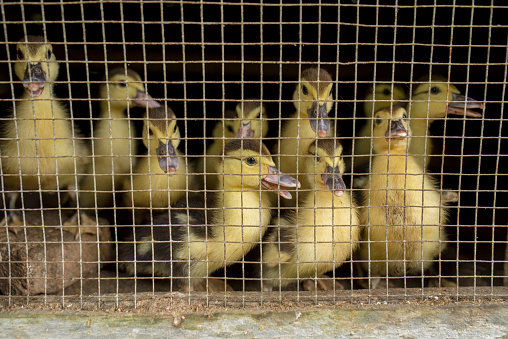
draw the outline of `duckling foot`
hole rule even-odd
[[[199,279],[201,280],[191,283],[190,286],[186,283],[183,284],[181,290],[183,292],[207,292],[205,291],[212,292],[216,292],[233,291],[233,289],[230,285],[226,283],[221,279],[208,279],[208,291],[207,288],[207,281],[204,279]]]
[[[365,279],[361,279],[358,283],[362,288],[369,289],[386,289],[387,287],[388,286],[388,288],[395,288],[400,286],[397,286],[391,281],[388,282],[388,285],[387,284],[386,278],[369,278],[371,279],[363,278]]]
[[[7,226],[9,231],[15,234],[16,235],[24,228],[20,227],[25,225],[24,224],[22,220],[17,213],[13,212],[10,212],[8,216],[0,222],[0,227],[3,226]]]
[[[458,192],[451,190],[442,190],[441,194],[441,198],[443,203],[453,203],[457,202],[459,197]]]
[[[321,291],[338,290],[342,290],[345,288],[339,282],[332,278],[328,276],[324,275],[320,275],[315,279],[308,279],[303,281],[302,284],[303,290],[308,291]]]
[[[437,278],[431,278],[428,283],[428,287],[457,287],[457,286],[456,282],[452,281],[453,280],[443,278],[440,280]]]
[[[71,218],[64,222],[62,226],[56,227],[58,228],[71,233],[75,235],[76,241],[80,236],[82,234],[91,234],[96,235],[98,232],[98,227],[99,225],[97,221],[89,217],[86,213],[82,212],[76,212]],[[78,222],[78,213],[80,218],[79,223]]]
[[[16,202],[19,196],[19,192],[9,193],[9,208],[10,210],[8,216],[0,224],[0,226],[4,226],[8,225],[8,230],[12,232],[16,235],[23,229],[17,226],[25,226],[22,219],[17,212],[16,207]]]
[[[265,292],[271,292],[273,291],[273,287],[266,284],[263,284],[263,286],[262,290]]]

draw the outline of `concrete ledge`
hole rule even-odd
[[[499,337],[508,336],[508,304],[493,303],[480,305],[428,306],[400,305],[358,307],[316,310],[295,309],[283,311],[225,311],[217,313],[202,312],[182,315],[152,316],[115,313],[81,312],[66,311],[58,312],[36,311],[31,310],[0,313],[0,324],[3,336],[14,337],[41,337],[62,338],[90,336],[102,337],[107,336],[121,337],[154,336],[178,338],[231,336],[254,337],[309,337],[313,336],[332,337],[435,337],[458,338]]]

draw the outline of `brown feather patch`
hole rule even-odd
[[[303,71],[301,77],[301,81],[306,81],[312,84],[312,86],[319,89],[319,95],[321,96],[329,90],[329,86],[333,81],[331,76],[325,69],[321,68],[310,68]]]
[[[316,148],[319,148],[325,151],[328,156],[333,157],[334,157],[337,149],[341,148],[341,145],[339,141],[335,139],[331,138],[326,138],[324,139],[319,139],[313,142],[309,147],[309,154],[314,155],[315,153]]]
[[[171,120],[176,118],[175,114],[169,106],[164,105],[159,107],[148,109],[148,118],[152,124],[162,132],[166,131],[167,126]]]
[[[29,55],[33,55],[43,46],[50,43],[48,42],[50,41],[45,40],[43,36],[28,35],[26,38],[22,38],[19,42],[20,44],[25,43],[27,43],[28,51]]]
[[[248,139],[236,139],[229,142],[225,145],[224,154],[227,154],[241,149],[246,150],[250,150],[259,154],[261,150],[261,155],[266,156],[270,156],[270,153],[265,145],[258,140]],[[241,146],[243,142],[243,147]]]

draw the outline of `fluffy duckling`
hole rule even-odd
[[[333,95],[332,93],[333,81],[329,73],[325,69],[311,68],[303,71],[301,75],[301,80],[296,89],[293,95],[294,104],[297,110],[294,114],[290,116],[291,120],[287,122],[282,130],[280,143],[274,147],[274,153],[278,154],[280,150],[279,164],[282,171],[291,175],[295,175],[298,180],[298,174],[305,173],[305,157],[309,148],[310,144],[318,138],[323,138],[334,134],[334,124],[329,120],[328,115],[333,106]],[[309,189],[307,181],[302,181],[302,189]],[[296,205],[295,196],[290,205]]]
[[[69,111],[61,102],[56,99],[54,92],[54,83],[58,76],[59,70],[59,65],[53,52],[52,45],[40,36],[28,36],[17,44],[17,61],[14,67],[16,76],[22,81],[25,89],[21,99],[16,104],[2,128],[3,140],[1,144],[3,178],[6,189],[10,191],[17,191],[9,194],[11,211],[8,219],[2,222],[9,225],[11,230],[16,233],[23,224],[20,218],[14,211],[20,190],[41,190],[51,192],[56,192],[62,188],[75,193],[77,182],[77,177],[86,172],[86,168],[89,163],[89,149],[80,137],[78,129],[74,127],[69,116]],[[67,229],[74,233],[79,232],[78,227]]]
[[[407,95],[403,86],[395,84],[385,83],[380,83],[368,89],[364,98],[366,100],[363,105],[363,110],[364,116],[369,118],[361,129],[357,135],[357,139],[354,140],[354,167],[356,171],[362,170],[367,164],[370,159],[370,156],[361,157],[360,155],[370,155],[371,153],[372,118],[379,109],[396,104],[402,100],[407,100]]]
[[[219,162],[219,158],[223,151],[224,145],[231,139],[237,136],[237,132],[240,130],[241,124],[245,125],[250,122],[251,130],[251,134],[245,137],[256,138],[265,137],[268,132],[268,123],[266,109],[263,103],[258,100],[252,100],[248,101],[237,103],[235,111],[229,110],[225,111],[225,117],[224,124],[222,121],[218,122],[214,128],[212,135],[214,139],[212,144],[207,148],[206,155],[208,156],[206,159],[206,186],[209,191],[217,186],[217,177],[215,171]],[[197,168],[201,170],[205,168],[204,163],[204,158],[200,158]]]
[[[453,114],[471,117],[481,117],[481,114],[472,110],[478,108],[483,108],[483,104],[471,98],[463,96],[457,88],[452,84],[448,83],[446,79],[440,76],[433,76],[431,80],[419,85],[414,89],[409,107],[409,112],[411,119],[412,140],[411,142],[410,153],[416,155],[418,160],[425,169],[429,165],[433,148],[432,144],[432,140],[429,129],[431,124],[436,120],[443,118],[449,114]]]
[[[113,206],[113,193],[120,188],[125,174],[130,173],[133,160],[132,154],[136,147],[134,140],[135,134],[134,124],[129,120],[130,114],[126,111],[131,107],[136,106],[153,108],[160,106],[147,92],[138,73],[130,69],[116,68],[108,73],[108,83],[100,86],[101,109],[99,119],[94,128],[93,136],[94,140],[93,145],[95,159],[94,176],[90,175],[85,177],[81,183],[80,203],[81,207],[94,207],[97,200],[97,207]],[[94,193],[95,187],[104,193]]]
[[[148,155],[140,159],[134,168],[132,176],[125,176],[123,181],[124,195],[124,202],[127,206],[163,208],[174,205],[185,193],[187,186],[187,174],[192,171],[187,165],[184,157],[177,149],[180,143],[180,134],[175,115],[171,108],[162,106],[149,109],[145,116],[143,128],[143,142],[148,151]]]
[[[361,213],[361,224],[367,226],[365,232],[366,242],[360,246],[359,254],[364,269],[371,277],[398,276],[408,274],[420,274],[431,265],[432,261],[446,246],[446,237],[443,226],[447,221],[447,213],[433,179],[429,175],[424,175],[421,163],[412,156],[408,156],[407,152],[411,140],[410,136],[411,132],[405,109],[399,106],[391,112],[389,108],[382,109],[374,115],[373,146],[376,154],[372,161],[372,171],[366,184],[364,194],[365,207]],[[379,283],[378,278],[373,285]]]
[[[168,231],[168,213],[162,213],[154,219],[153,236],[151,228],[146,226],[136,228],[136,248],[130,244],[122,244],[119,249],[120,260],[125,261],[123,266],[129,274],[134,274],[134,269],[139,274],[189,278],[191,290],[206,290],[207,283],[209,290],[223,291],[226,283],[206,278],[215,271],[239,261],[258,243],[265,232],[271,217],[271,204],[267,192],[263,189],[275,191],[284,198],[292,198],[284,187],[295,187],[300,184],[295,179],[280,172],[275,165],[267,148],[259,140],[245,139],[237,139],[225,144],[224,154],[216,171],[224,170],[218,177],[218,187],[223,187],[224,191],[206,194],[206,206],[203,201],[192,196],[185,198],[171,210],[171,225]],[[152,253],[156,255],[152,273]],[[132,262],[136,257],[136,267]],[[183,284],[184,289],[189,285]]]
[[[346,187],[342,177],[345,167],[342,157],[342,147],[339,142],[332,139],[319,139],[311,143],[306,160],[306,173],[313,173],[306,176],[309,185],[313,190],[303,194],[298,212],[292,211],[287,218],[280,219],[281,227],[272,229],[266,239],[267,244],[263,244],[262,260],[263,264],[262,277],[270,279],[263,282],[270,290],[272,286],[286,285],[300,278],[315,278],[338,267],[349,258],[356,247],[360,236],[359,217],[349,192],[345,191]],[[334,285],[327,276],[325,280],[318,280],[318,289],[333,289]],[[315,288],[314,280],[306,280],[303,285],[303,289],[310,290]]]

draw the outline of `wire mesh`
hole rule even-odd
[[[2,38],[0,83],[2,199],[4,228],[0,233],[0,297],[6,305],[74,302],[83,307],[89,302],[134,306],[163,292],[183,292],[171,295],[192,304],[200,302],[242,306],[290,302],[319,304],[393,302],[428,298],[437,294],[453,300],[506,298],[507,254],[506,122],[504,115],[508,61],[505,19],[508,6],[495,2],[420,1],[411,4],[358,1],[307,3],[266,2],[258,3],[171,1],[79,1],[0,3]]]

